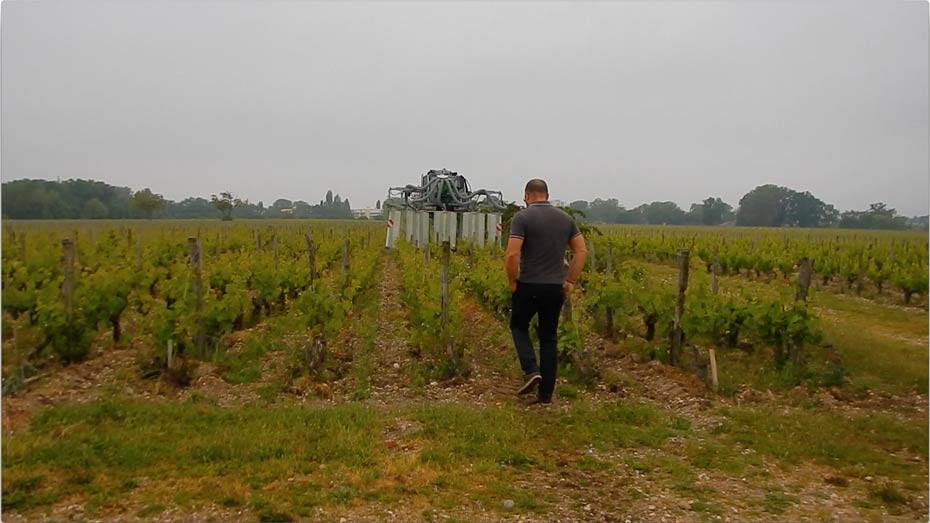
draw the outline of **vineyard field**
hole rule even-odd
[[[559,328],[559,378],[553,405],[529,405],[514,392],[523,383],[508,327],[510,300],[501,245],[398,244],[385,250],[385,221],[292,220],[6,221],[2,224],[2,517],[10,521],[108,520],[175,521],[444,521],[448,520],[909,521],[928,518],[928,239],[925,233],[716,227],[584,226],[589,260],[575,291],[566,302]],[[679,290],[683,314],[675,318]],[[809,262],[810,280],[799,275]]]

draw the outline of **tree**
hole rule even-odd
[[[379,210],[381,209],[381,201],[379,198],[376,203],[376,209]]]
[[[326,196],[325,200],[327,205],[329,205],[333,203],[333,195],[332,190],[328,190],[326,194]]]
[[[767,184],[755,188],[741,198],[736,216],[736,225],[751,226],[763,226],[776,227],[781,226],[784,220],[788,190],[771,184]]]
[[[293,217],[298,218],[308,218],[312,217],[313,209],[311,205],[306,202],[302,201],[297,201],[293,203]]]
[[[896,210],[881,202],[870,204],[868,211],[849,211],[842,213],[839,223],[839,227],[844,228],[898,230],[908,228],[908,221],[906,217],[898,216]]]
[[[618,200],[613,198],[605,200],[598,198],[591,202],[586,209],[578,209],[572,206],[571,208],[584,212],[590,222],[595,223],[617,223],[619,216],[624,210],[619,204]]]
[[[82,218],[93,219],[102,219],[108,217],[108,210],[105,204],[96,198],[92,198],[85,203],[82,213]]]
[[[700,204],[700,208],[701,218],[699,223],[706,225],[718,225],[733,219],[733,211],[731,206],[718,197],[709,197]]]
[[[644,217],[646,222],[650,224],[656,224],[679,225],[683,223],[685,219],[685,212],[681,209],[673,202],[667,201],[665,202],[653,202],[649,204],[645,204],[635,209]]]
[[[148,187],[144,189],[136,192],[131,196],[130,207],[135,210],[143,213],[147,218],[151,218],[154,213],[165,208],[165,200],[162,195],[153,193]]]
[[[229,192],[221,192],[219,197],[216,195],[211,195],[211,205],[222,213],[222,221],[232,220],[232,212],[234,208],[242,206],[244,202],[234,196]]]
[[[838,214],[833,206],[827,204],[815,197],[809,192],[799,192],[788,189],[785,201],[785,212],[783,225],[801,227],[825,227],[835,223]]]
[[[170,201],[166,207],[166,215],[175,218],[196,218],[201,217],[214,216],[215,211],[209,200],[202,198],[192,198],[190,197],[176,203]]]
[[[589,205],[587,201],[583,200],[577,200],[570,203],[569,207],[576,210],[583,212],[587,212]]]
[[[698,225],[703,224],[704,216],[704,203],[693,203],[690,207],[688,212],[685,218],[685,223],[689,225]]]

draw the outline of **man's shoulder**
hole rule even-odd
[[[557,219],[570,220],[574,220],[571,216],[563,210],[557,207],[550,205],[533,205],[520,210],[514,214],[514,218],[520,217],[522,219],[534,219],[549,220],[556,216]]]
[[[573,218],[566,212],[562,209],[558,207],[554,206],[548,206],[548,211],[551,215],[556,216],[565,221],[573,221]]]

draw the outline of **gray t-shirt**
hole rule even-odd
[[[565,276],[565,250],[571,239],[580,234],[576,224],[568,214],[546,202],[535,202],[514,215],[510,228],[510,237],[523,239],[520,268],[518,281],[528,283],[563,284]]]

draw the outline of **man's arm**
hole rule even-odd
[[[516,291],[516,280],[518,276],[523,239],[511,236],[508,241],[505,256],[505,268],[507,273],[509,285],[511,292]]]
[[[570,247],[573,253],[573,256],[569,266],[563,287],[567,296],[572,292],[575,283],[580,275],[585,263],[587,251],[583,235],[579,233],[570,240]]]

